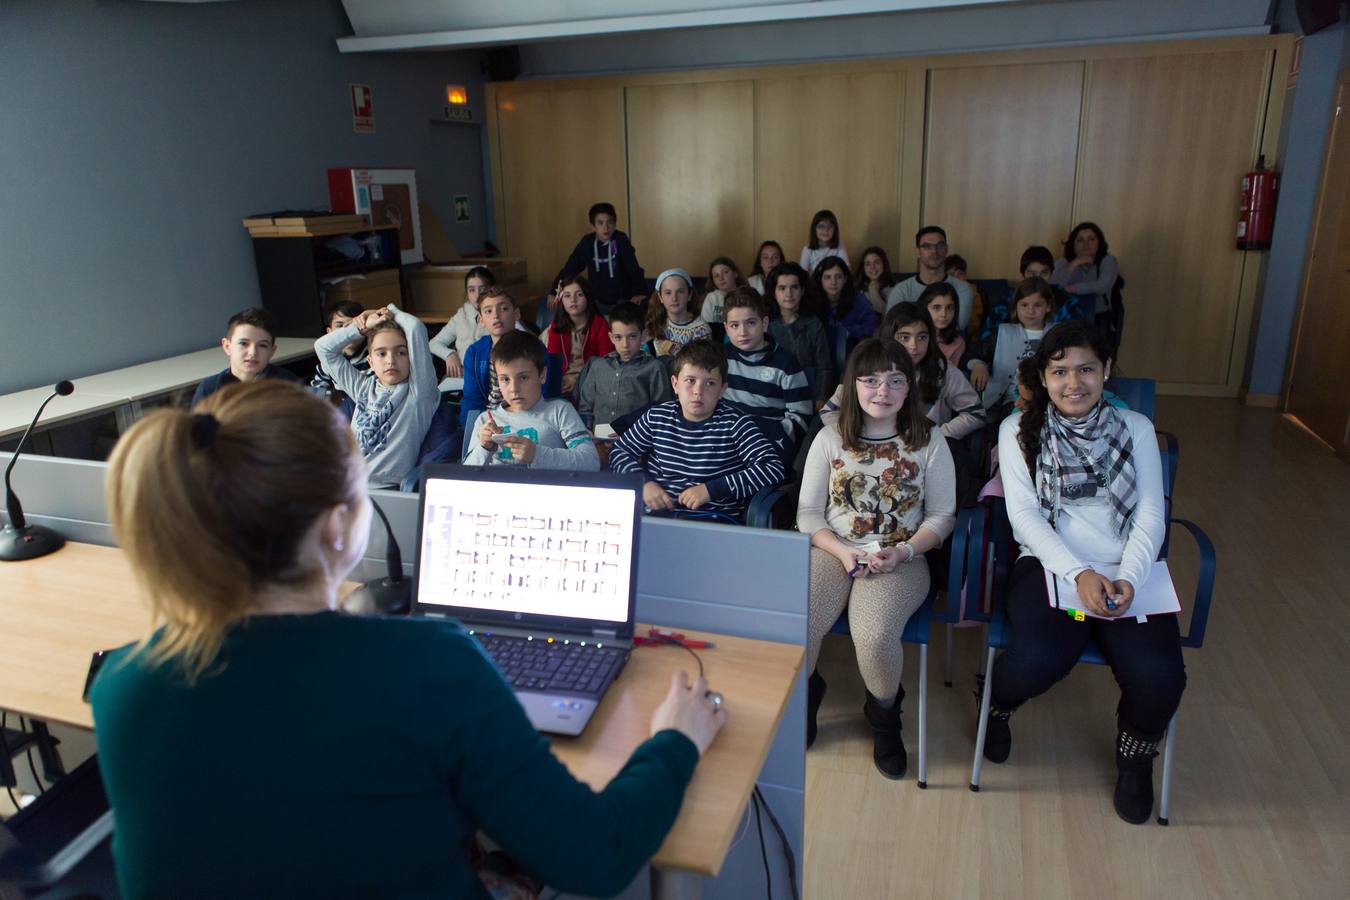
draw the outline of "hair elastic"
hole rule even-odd
[[[207,413],[193,415],[190,430],[190,436],[193,443],[198,449],[208,449],[213,446],[220,427],[220,422],[214,415]]]

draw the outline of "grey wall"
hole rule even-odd
[[[421,195],[451,222],[451,193],[483,193],[480,159],[456,159],[458,142],[435,136],[429,119],[442,113],[445,83],[466,84],[474,107],[484,108],[478,52],[394,55],[340,55],[334,40],[351,32],[338,0],[293,0],[192,4],[86,0],[3,0],[0,4],[0,170],[8,175],[0,203],[6,224],[0,260],[0,394],[192,350],[215,343],[230,313],[256,302],[258,294],[250,242],[239,221],[245,214],[279,208],[327,205],[326,167],[351,165],[415,167]],[[349,111],[348,82],[372,85],[377,134],[354,135]],[[453,235],[467,251],[487,237],[483,206],[476,206],[473,223]]]
[[[1288,105],[1281,151],[1281,181],[1274,232],[1251,351],[1248,391],[1255,394],[1281,394],[1307,254],[1311,238],[1326,141],[1332,117],[1337,72],[1350,65],[1350,30],[1344,23],[1304,38],[1299,78]]]
[[[524,75],[542,77],[574,74],[797,62],[811,60],[980,50],[1059,43],[1078,43],[1265,31],[1272,3],[1268,0],[1073,0],[1069,2],[1034,2],[958,9],[846,17],[810,21],[644,33],[521,46]]]

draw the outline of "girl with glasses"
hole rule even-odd
[[[845,368],[839,419],[819,432],[807,453],[798,508],[797,528],[811,540],[808,634],[809,681],[807,747],[815,741],[817,715],[827,686],[816,668],[824,636],[845,609],[867,695],[862,712],[874,735],[873,762],[884,777],[897,780],[906,773],[907,756],[901,733],[903,651],[900,639],[907,621],[928,595],[930,580],[924,553],[938,547],[953,529],[955,518],[955,479],[952,459],[945,441],[926,416],[915,388],[915,369],[907,351],[891,339],[869,338],[857,345]]]

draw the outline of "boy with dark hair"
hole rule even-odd
[[[292,381],[300,381],[292,372],[269,364],[276,350],[274,319],[269,312],[260,308],[250,307],[230,317],[227,323],[227,334],[221,340],[221,348],[230,361],[227,369],[206,379],[198,385],[191,401],[193,406],[209,395],[230,384],[250,382],[270,378]]]
[[[532,333],[522,330],[519,308],[512,297],[497,286],[490,286],[482,292],[478,305],[480,322],[488,333],[468,347],[463,356],[464,372],[463,394],[459,417],[460,427],[467,427],[469,413],[496,409],[501,403],[501,396],[491,355],[492,348],[505,336],[515,331],[534,337]]]
[[[364,312],[364,308],[357,302],[350,300],[337,300],[329,303],[324,309],[325,334],[345,327]],[[309,383],[309,387],[337,402],[345,397],[324,370],[322,364],[317,364],[314,373]],[[342,349],[344,353],[359,372],[369,373],[369,365],[364,338],[359,338]]]
[[[673,397],[665,363],[642,351],[644,315],[636,305],[625,301],[615,306],[608,317],[610,325],[609,337],[615,349],[606,355],[590,358],[582,370],[578,384],[578,410],[584,416],[590,416],[594,426],[608,425],[617,419],[653,404],[667,401]]]
[[[643,494],[648,510],[670,510],[678,505],[692,509],[708,508],[741,517],[755,492],[782,482],[786,470],[775,448],[750,418],[721,400],[726,389],[727,363],[723,349],[711,340],[703,339],[688,343],[675,357],[672,384],[677,399],[650,408],[616,440],[609,459],[612,471],[642,473],[647,479]]]
[[[424,324],[417,318],[390,304],[387,308],[364,311],[344,327],[333,331],[316,340],[315,349],[322,367],[339,389],[353,399],[355,408],[351,426],[368,467],[368,484],[373,488],[396,489],[416,464],[421,445],[441,400]],[[361,373],[343,351],[346,346],[364,336],[367,341],[369,373]]]
[[[915,238],[915,253],[918,264],[918,274],[895,285],[887,296],[887,311],[902,302],[917,302],[919,296],[927,286],[944,280],[956,289],[958,300],[957,328],[964,333],[970,321],[973,310],[973,295],[969,284],[948,274],[946,270],[946,261],[948,254],[948,245],[946,231],[938,226],[931,225],[919,228]]]
[[[644,289],[645,274],[637,259],[632,243],[624,232],[617,230],[617,215],[613,204],[602,202],[593,205],[587,214],[593,230],[581,239],[562,268],[551,282],[548,302],[551,307],[556,303],[556,289],[559,284],[583,272],[593,288],[594,296],[590,298],[605,314],[618,303],[627,300],[640,304],[646,297]]]
[[[538,469],[598,471],[601,466],[595,446],[580,416],[567,401],[560,399],[542,399],[542,390],[546,367],[546,351],[533,335],[514,331],[502,337],[492,348],[491,355],[504,403],[496,410],[485,410],[477,418],[473,426],[478,439],[464,459],[469,465],[519,464]]]
[[[781,434],[784,439],[780,446],[787,458],[791,458],[797,443],[806,431],[807,422],[814,411],[812,393],[804,372],[794,353],[778,345],[768,331],[767,302],[749,286],[740,286],[732,290],[726,297],[723,314],[729,345],[726,349],[728,372],[725,398],[762,423],[771,441]]]

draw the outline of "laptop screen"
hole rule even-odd
[[[636,485],[612,477],[552,472],[552,479],[505,480],[494,470],[448,468],[424,480],[416,577],[417,605],[424,611],[440,608],[457,617],[504,623],[541,624],[540,616],[560,625],[627,624],[632,604],[638,495]]]

